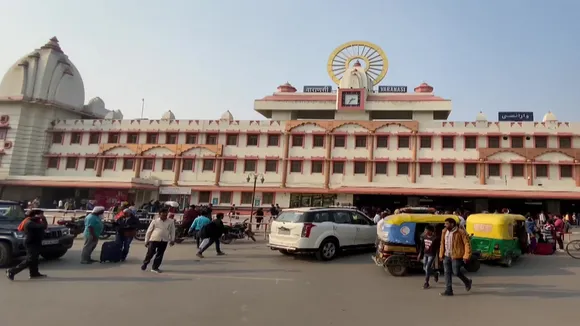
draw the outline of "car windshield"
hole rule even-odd
[[[291,211],[285,211],[280,214],[276,220],[276,221],[283,222],[298,222],[300,221],[304,214],[303,212]]]
[[[0,208],[0,222],[5,221],[14,222],[14,221],[18,222],[23,220],[25,217],[25,213],[23,209],[18,205],[14,204],[16,205],[1,205]]]

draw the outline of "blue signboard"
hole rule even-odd
[[[530,122],[534,121],[534,119],[533,112],[499,112],[498,115],[498,121],[503,122]]]
[[[381,93],[407,93],[407,86],[379,86],[378,88],[378,92]]]
[[[385,222],[382,227],[382,231],[388,234],[388,242],[406,245],[415,245],[415,233],[416,223],[405,223],[398,225],[389,224]]]
[[[331,93],[332,91],[332,86],[304,86],[303,91],[305,93]]]

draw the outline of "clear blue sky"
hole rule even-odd
[[[75,0],[0,0],[2,41],[0,56],[0,70],[5,70],[22,55],[42,45],[52,36],[57,35],[63,49],[81,72],[85,84],[87,100],[95,96],[102,96],[109,109],[120,109],[127,118],[140,116],[141,97],[146,99],[146,117],[157,118],[169,108],[182,119],[215,119],[228,108],[237,119],[260,118],[253,110],[253,100],[271,94],[279,84],[289,81],[299,89],[304,85],[331,85],[325,69],[328,56],[335,47],[350,40],[366,40],[382,46],[389,59],[390,69],[382,84],[415,86],[424,80],[434,86],[436,94],[454,100],[453,120],[470,122],[481,109],[492,119],[497,119],[497,111],[535,111],[537,121],[550,109],[560,120],[580,122],[580,1],[576,0],[381,0],[356,1],[340,0],[302,0],[282,1],[260,0],[122,0],[81,1]]]

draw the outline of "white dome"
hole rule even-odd
[[[78,70],[61,49],[57,38],[53,37],[50,41],[40,48],[18,60],[5,74],[0,84],[0,98],[5,98],[9,97],[34,99],[62,105],[76,109],[83,109],[85,97],[84,83]]]
[[[220,120],[227,121],[233,121],[234,119],[234,118],[230,111],[228,110],[222,114],[220,118]]]
[[[476,117],[476,121],[488,121],[486,116],[481,110],[477,115]]]
[[[339,88],[344,89],[351,88],[356,89],[364,88],[371,92],[374,84],[372,78],[366,74],[365,70],[359,64],[355,64],[354,66],[346,70],[343,75],[341,79],[339,84]]]
[[[176,119],[175,116],[171,110],[169,110],[163,114],[161,118],[161,120],[174,120]]]
[[[557,121],[557,119],[555,115],[550,111],[549,112],[545,114],[543,118],[543,122],[553,121]]]
[[[119,110],[111,110],[113,111],[109,111],[104,117],[104,119],[111,120],[121,120],[123,119],[123,115],[121,111]]]

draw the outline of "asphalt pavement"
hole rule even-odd
[[[406,325],[504,325],[520,324],[537,325],[575,322],[580,293],[580,261],[561,253],[553,256],[525,256],[510,268],[484,265],[478,273],[469,275],[474,280],[472,292],[466,293],[457,280],[454,297],[439,297],[443,284],[435,284],[433,289],[423,290],[421,274],[398,278],[391,276],[372,263],[369,253],[349,254],[325,264],[308,257],[288,257],[266,248],[264,240],[255,243],[243,240],[222,247],[227,256],[216,256],[213,247],[207,250],[205,259],[196,259],[194,246],[189,242],[168,249],[160,275],[139,269],[145,250],[142,242],[134,242],[129,261],[121,264],[79,265],[81,242],[77,240],[74,247],[61,261],[44,262],[40,271],[49,275],[47,279],[30,281],[24,271],[13,283],[4,278],[0,279],[0,319],[3,325],[75,325],[92,326],[132,324],[144,326],[175,325],[252,325],[256,326],[315,325],[373,325],[377,324]]]

